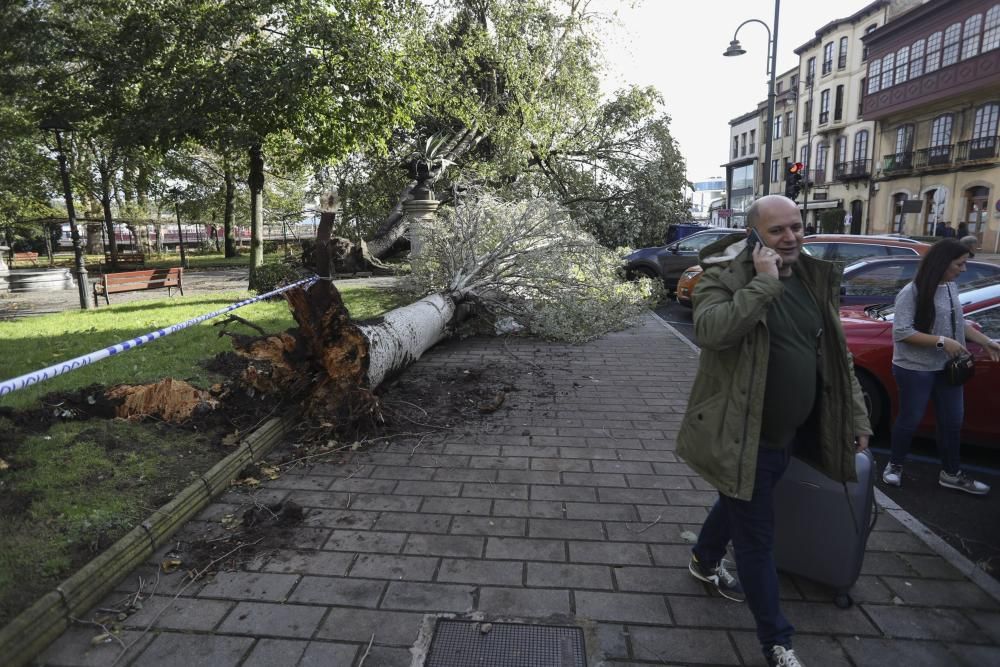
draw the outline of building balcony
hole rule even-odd
[[[993,136],[991,137],[984,137],[961,142],[957,144],[955,158],[956,162],[994,161],[1000,158],[1000,137]]]
[[[871,174],[871,160],[865,159],[841,162],[834,165],[834,180],[839,181],[846,181],[869,178]]]
[[[914,165],[916,168],[939,167],[945,167],[953,164],[953,155],[955,146],[951,144],[942,145],[918,150],[915,155]]]
[[[807,170],[805,179],[810,182],[812,187],[827,183],[827,172],[825,168]]]
[[[882,170],[887,173],[892,173],[896,172],[907,171],[913,168],[913,160],[914,154],[911,150],[904,152],[892,154],[884,156],[883,161]]]

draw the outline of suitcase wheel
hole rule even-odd
[[[841,592],[836,594],[834,598],[834,602],[837,607],[841,609],[847,609],[853,606],[853,600],[849,593],[845,592]]]

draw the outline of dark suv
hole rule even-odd
[[[696,233],[664,246],[639,249],[626,256],[625,270],[628,277],[632,279],[642,276],[653,278],[660,277],[668,290],[673,290],[682,272],[697,261],[697,255],[703,248],[728,235],[735,234],[745,235],[745,231],[741,229],[715,228]]]

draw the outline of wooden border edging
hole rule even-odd
[[[106,595],[137,566],[143,563],[183,525],[208,505],[213,498],[228,487],[230,482],[245,466],[266,456],[281,440],[295,422],[298,411],[293,409],[286,416],[269,419],[243,441],[237,450],[228,455],[180,492],[168,503],[15,618],[0,631],[0,655],[10,667],[21,667],[38,655],[72,623],[71,618],[84,614]]]

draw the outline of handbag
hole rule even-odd
[[[956,386],[962,385],[974,375],[975,370],[974,359],[970,353],[965,353],[949,359],[944,368],[945,379],[948,384]],[[954,302],[951,296],[951,288],[949,284],[948,289],[951,308],[952,338],[956,340],[955,311]]]

